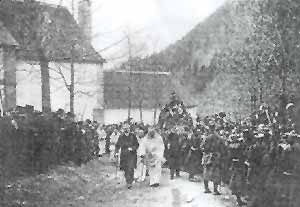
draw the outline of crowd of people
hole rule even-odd
[[[127,122],[114,128],[114,132],[109,135],[111,142],[115,147],[111,149],[114,156],[120,158],[120,169],[124,171],[128,189],[132,188],[133,181],[144,181],[147,173],[150,177],[150,186],[155,187],[159,186],[162,167],[167,165],[170,170],[170,179],[173,180],[180,175],[181,171],[185,171],[189,175],[188,179],[193,182],[198,180],[196,175],[203,174],[205,193],[212,193],[209,187],[209,182],[213,182],[213,195],[221,195],[220,186],[225,184],[229,186],[239,205],[246,205],[254,207],[276,206],[289,207],[299,206],[300,178],[300,137],[296,132],[294,123],[288,116],[284,124],[279,113],[264,104],[253,114],[242,121],[232,121],[224,112],[202,118],[198,117],[194,123],[190,121],[190,116],[186,111],[183,102],[172,98],[171,102],[164,108],[157,126],[147,126]],[[106,135],[106,148],[108,153],[110,144]],[[290,103],[287,109],[294,106]]]
[[[229,186],[239,205],[247,205],[253,207],[267,206],[282,207],[297,207],[300,203],[300,138],[289,112],[294,106],[293,102],[286,106],[286,117],[282,119],[282,114],[263,104],[259,109],[244,120],[234,121],[223,112],[193,120],[182,101],[173,92],[170,102],[161,111],[158,124],[154,126],[146,125],[128,120],[119,124],[105,126],[89,120],[76,122],[73,115],[65,112],[61,109],[56,112],[44,113],[36,111],[31,107],[19,107],[0,118],[0,136],[2,140],[0,144],[1,168],[1,174],[16,175],[21,172],[42,172],[53,166],[71,161],[76,164],[80,165],[96,157],[101,157],[105,154],[110,154],[110,159],[117,160],[118,166],[124,173],[128,189],[131,189],[134,182],[143,182],[148,174],[150,178],[150,186],[159,187],[163,167],[167,166],[170,170],[170,179],[175,180],[183,171],[188,173],[188,179],[192,182],[197,181],[197,175],[203,174],[205,193],[221,194],[220,187],[225,184]],[[209,182],[213,182],[213,193],[210,188]]]
[[[35,110],[30,106],[18,107],[15,110],[8,112],[0,118],[0,135],[1,139],[0,146],[1,172],[1,178],[4,174],[7,177],[21,176],[44,172],[50,168],[60,164],[71,162],[80,165],[87,162],[97,156],[98,148],[98,136],[97,132],[98,124],[89,120],[83,121],[75,121],[74,117],[71,113],[67,113],[61,109],[55,112],[43,113]]]

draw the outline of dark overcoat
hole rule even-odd
[[[231,165],[231,175],[230,184],[229,186],[233,194],[243,193],[245,189],[246,185],[246,168],[245,164],[246,158],[246,146],[243,142],[235,141],[237,142],[230,143],[229,146],[229,150]]]
[[[221,174],[222,160],[225,149],[225,145],[221,137],[215,133],[213,133],[206,137],[202,143],[203,156],[202,160],[202,164],[204,169],[203,174],[204,179],[210,181],[212,181],[216,183],[220,183],[221,181]]]
[[[118,139],[115,150],[116,150],[117,153],[121,148],[120,159],[120,169],[123,170],[129,169],[132,168],[136,168],[137,160],[137,149],[139,146],[138,140],[136,136],[134,134],[130,133],[128,136],[124,134],[121,135]],[[130,152],[129,148],[133,148],[132,149]]]
[[[201,172],[201,168],[202,152],[200,147],[201,145],[201,138],[195,135],[192,135],[192,137],[188,142],[189,151],[188,155],[186,159],[186,164],[188,172],[193,175]]]
[[[167,143],[168,148],[167,157],[168,164],[170,169],[180,169],[181,165],[182,156],[181,149],[181,140],[180,135],[179,135],[175,133],[170,133],[167,140],[168,144]]]

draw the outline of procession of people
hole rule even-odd
[[[132,188],[134,182],[144,182],[148,174],[151,187],[158,187],[161,181],[162,167],[168,166],[170,174],[170,180],[176,181],[176,177],[182,176],[182,172],[187,172],[190,182],[197,182],[197,175],[202,175],[204,183],[204,193],[210,193],[221,196],[220,185],[228,185],[236,199],[239,206],[247,205],[253,207],[266,206],[284,206],[293,207],[299,205],[299,195],[300,149],[300,136],[296,133],[295,126],[289,118],[287,123],[283,125],[276,111],[266,111],[266,106],[262,107],[251,116],[239,122],[233,121],[223,112],[202,118],[198,117],[196,121],[191,123],[191,119],[182,101],[176,99],[173,93],[170,103],[162,110],[159,122],[156,126],[148,126],[127,121],[120,125],[116,125],[109,129],[119,136],[111,153],[115,158],[120,160],[120,169],[124,171],[128,189]],[[213,191],[209,188],[212,181]]]
[[[235,197],[239,206],[262,207],[268,206],[281,207],[295,207],[300,205],[300,136],[297,131],[299,123],[298,118],[295,114],[298,104],[291,102],[284,108],[284,113],[264,104],[249,116],[241,120],[234,120],[223,112],[210,116],[198,117],[193,121],[184,104],[176,94],[172,93],[170,97],[170,101],[161,111],[158,123],[152,126],[134,122],[130,119],[119,124],[109,125],[101,125],[90,120],[76,122],[71,114],[61,110],[48,114],[35,111],[30,106],[23,108],[18,108],[0,119],[2,137],[8,137],[1,149],[6,150],[9,155],[20,161],[11,169],[8,164],[6,169],[12,175],[24,170],[26,166],[31,165],[30,169],[26,168],[28,173],[37,172],[45,172],[50,166],[72,162],[78,165],[84,164],[97,157],[101,159],[108,157],[124,175],[128,189],[132,188],[134,183],[147,181],[153,189],[161,186],[163,169],[168,168],[170,182],[176,182],[178,177],[194,182],[203,181],[204,193],[217,196],[222,194],[221,186],[227,186]],[[9,153],[12,148],[15,153]],[[22,139],[23,143],[16,141]]]

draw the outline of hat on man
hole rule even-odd
[[[130,129],[130,125],[127,123],[125,123],[122,128],[125,129]]]
[[[221,118],[227,117],[226,116],[225,112],[220,112],[219,115]]]
[[[264,137],[264,134],[260,133],[259,132],[256,136],[255,134],[255,138],[258,138],[259,139]]]
[[[286,110],[288,110],[290,108],[294,106],[294,104],[293,103],[289,103],[288,105],[287,103]]]

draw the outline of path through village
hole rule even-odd
[[[5,196],[8,206],[37,207],[66,207],[70,206],[75,207],[235,207],[236,205],[225,186],[221,190],[223,195],[219,196],[215,196],[211,194],[204,194],[203,182],[189,182],[186,175],[171,181],[169,180],[168,171],[164,170],[161,187],[157,188],[153,188],[149,187],[147,181],[143,183],[136,183],[132,190],[127,190],[121,172],[117,173],[116,168],[113,163],[106,158],[102,158],[102,160],[94,160],[80,167],[71,166],[62,166],[55,169],[46,174],[24,179],[14,183],[7,183],[5,191]]]

